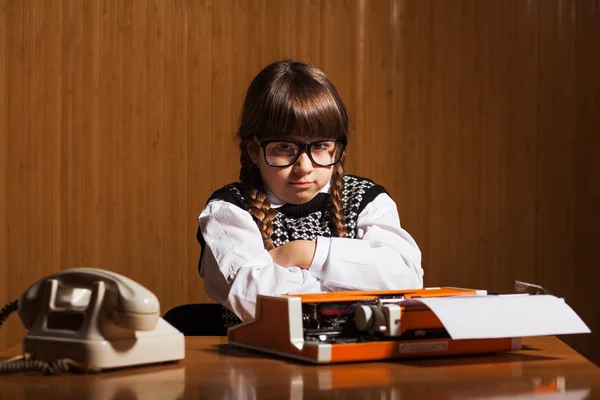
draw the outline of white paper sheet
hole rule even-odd
[[[590,333],[589,328],[564,300],[551,295],[516,295],[459,296],[411,299],[406,302],[417,301],[426,305],[433,311],[443,324],[452,339],[464,339],[497,338],[554,335],[582,333]]]

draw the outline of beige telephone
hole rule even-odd
[[[184,335],[161,318],[159,301],[152,292],[130,279],[116,273],[100,269],[76,268],[54,273],[30,286],[19,299],[18,313],[28,333],[23,340],[23,353],[33,353],[36,360],[49,362],[66,358],[89,365],[96,369],[106,369],[152,363],[180,360],[184,358]]]

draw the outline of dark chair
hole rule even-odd
[[[223,336],[227,335],[227,329],[225,326],[223,316],[223,307],[219,304],[188,304],[177,306],[169,310],[162,318],[172,325],[186,336]]]

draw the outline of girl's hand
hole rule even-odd
[[[316,249],[316,241],[306,240],[294,240],[269,251],[275,263],[284,267],[299,267],[304,269],[308,269],[312,262]]]

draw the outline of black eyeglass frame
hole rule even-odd
[[[319,166],[325,167],[332,166],[340,162],[347,143],[347,138],[327,139],[323,139],[311,142],[302,142],[290,140],[272,139],[261,139],[255,135],[253,141],[262,148],[265,161],[269,166],[280,168],[284,168],[294,164],[303,152],[305,151],[311,162]],[[290,163],[285,165],[273,165],[267,160],[266,147],[271,143],[276,143],[274,142],[286,143],[290,143],[298,146],[299,151],[298,152]],[[325,142],[333,142],[331,141],[342,144],[342,150],[339,158],[336,162],[328,164],[320,164],[314,160],[310,150],[313,145]]]

